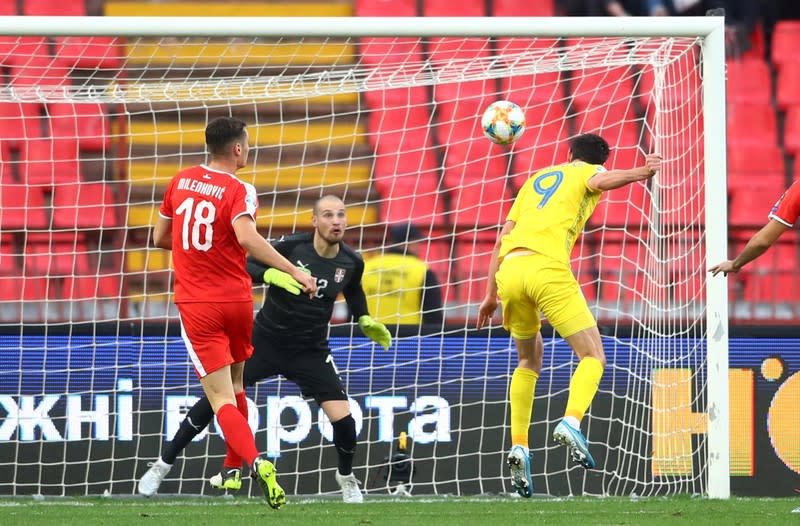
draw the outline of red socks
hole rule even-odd
[[[252,432],[247,421],[247,409],[245,393],[236,393],[237,407],[230,404],[223,405],[217,413],[217,420],[224,434],[227,447],[227,455],[223,465],[227,468],[234,468],[241,469],[243,458],[250,467],[259,455]]]

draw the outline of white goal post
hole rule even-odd
[[[609,353],[608,378],[615,378],[616,328],[629,324],[623,346],[632,354],[624,361],[629,368],[619,382],[632,381],[630,389],[619,391],[619,385],[602,389],[612,402],[630,408],[597,416],[599,433],[587,433],[592,447],[605,448],[604,442],[617,443],[619,450],[600,455],[607,463],[599,467],[602,481],[596,483],[563,462],[550,445],[534,445],[531,449],[549,465],[558,464],[569,493],[627,494],[631,492],[657,494],[665,492],[700,492],[712,498],[730,497],[730,470],[728,360],[728,314],[727,283],[724,278],[706,279],[708,265],[727,258],[725,71],[724,21],[723,17],[648,18],[545,18],[517,17],[471,18],[400,18],[390,17],[330,18],[298,17],[294,18],[114,17],[0,17],[0,37],[34,37],[105,36],[115,38],[109,45],[123,47],[137,39],[179,38],[178,44],[212,42],[227,38],[230,47],[264,38],[271,42],[312,40],[316,42],[349,42],[355,47],[361,37],[412,38],[429,45],[432,38],[487,38],[492,51],[485,56],[463,61],[457,56],[438,62],[430,57],[418,63],[397,63],[394,71],[391,60],[376,66],[361,62],[355,54],[350,63],[317,65],[306,69],[275,66],[251,76],[243,66],[241,76],[214,77],[214,71],[209,69],[208,78],[179,77],[185,63],[158,63],[164,72],[162,79],[120,75],[111,82],[95,85],[92,73],[72,86],[40,86],[28,83],[4,88],[0,94],[0,103],[14,103],[95,102],[118,105],[113,115],[120,118],[120,127],[112,126],[111,134],[125,146],[127,137],[137,133],[132,116],[155,118],[160,110],[154,103],[174,103],[178,111],[187,102],[195,103],[194,109],[208,115],[233,112],[225,103],[226,98],[233,105],[275,104],[280,115],[283,100],[297,101],[312,97],[331,97],[345,92],[366,99],[366,94],[423,87],[427,90],[473,81],[500,86],[502,81],[520,74],[530,76],[543,72],[564,72],[576,88],[584,77],[602,84],[604,76],[591,79],[591,71],[631,66],[633,72],[623,80],[639,82],[640,69],[650,71],[652,82],[647,88],[644,116],[635,117],[642,141],[633,147],[640,154],[645,145],[664,154],[666,162],[670,151],[682,157],[661,181],[657,175],[651,188],[640,189],[647,198],[638,204],[633,196],[619,198],[628,211],[636,208],[637,226],[603,221],[588,226],[594,245],[578,245],[582,255],[576,257],[574,264],[596,265],[597,252],[623,235],[638,242],[636,246],[647,254],[633,263],[634,273],[625,277],[611,278],[601,270],[588,284],[599,289],[609,283],[619,291],[616,300],[598,295],[590,303],[612,332],[607,336],[615,350]],[[146,437],[138,436],[140,423],[146,418],[160,417],[152,409],[144,410],[139,399],[158,394],[170,399],[174,410],[192,402],[197,393],[197,383],[186,363],[181,383],[165,373],[161,383],[136,385],[125,372],[127,368],[143,367],[146,347],[164,348],[175,343],[164,322],[171,315],[168,307],[157,317],[145,308],[130,311],[118,305],[135,300],[124,283],[131,264],[125,261],[133,245],[124,220],[114,228],[120,244],[97,247],[99,261],[104,249],[118,254],[113,272],[123,280],[112,296],[112,315],[96,312],[87,320],[64,315],[52,322],[44,315],[42,339],[31,350],[24,321],[29,306],[23,297],[0,305],[1,334],[19,338],[9,345],[19,345],[19,380],[9,381],[11,370],[0,368],[0,456],[0,471],[17,475],[29,482],[15,493],[95,493],[116,484],[128,491],[142,471],[143,462],[154,459],[162,442],[174,429],[174,421],[159,420],[160,427]],[[357,469],[366,469],[369,478],[375,461],[388,453],[385,420],[395,409],[409,412],[408,430],[420,432],[418,443],[431,446],[420,453],[422,469],[428,469],[432,480],[421,487],[433,493],[467,493],[509,491],[501,461],[504,443],[486,450],[486,444],[499,437],[501,443],[509,437],[504,429],[505,403],[501,396],[489,407],[472,400],[448,409],[436,389],[455,385],[455,379],[432,378],[424,372],[429,365],[443,372],[447,367],[464,368],[462,393],[474,388],[484,393],[504,391],[511,369],[512,345],[496,333],[468,336],[475,305],[473,292],[461,293],[473,287],[472,274],[460,275],[452,267],[467,258],[487,257],[484,238],[474,242],[472,253],[460,251],[455,241],[465,234],[495,233],[503,218],[499,214],[494,226],[474,223],[471,228],[456,224],[458,219],[446,219],[444,228],[435,225],[422,229],[427,238],[442,242],[444,256],[436,261],[443,270],[443,285],[457,287],[460,301],[445,300],[447,311],[459,313],[464,345],[450,356],[442,349],[453,344],[448,335],[453,329],[446,320],[435,333],[415,329],[396,340],[406,363],[363,360],[350,362],[336,356],[342,373],[368,377],[366,390],[348,393],[362,397],[364,432],[358,437],[367,460],[357,460]],[[308,151],[317,147],[324,162],[318,166],[304,166],[306,147],[293,169],[301,174],[291,196],[298,196],[287,229],[304,229],[295,217],[308,211],[301,203],[303,192],[344,194],[349,205],[358,204],[359,218],[352,219],[347,241],[367,256],[385,251],[384,245],[369,242],[370,228],[380,230],[385,221],[368,215],[372,207],[388,207],[385,192],[393,192],[395,181],[376,181],[372,172],[364,194],[350,194],[355,161],[364,159],[353,141],[351,158],[334,160],[346,166],[348,176],[332,184],[325,151],[328,143],[314,144],[308,139]],[[686,400],[680,399],[682,416],[669,425],[686,426],[681,429],[669,428],[670,439],[656,437],[660,417],[651,405],[656,372],[671,365],[695,367]],[[278,463],[279,472],[293,476],[290,493],[312,486],[319,492],[330,491],[330,484],[303,482],[323,472],[329,474],[333,464],[327,451],[332,447],[325,437],[326,422],[319,418],[319,438],[309,446],[296,446],[289,457],[296,464]],[[85,364],[73,370],[68,357],[55,370],[48,372],[49,336],[65,333],[69,349],[92,349],[92,353],[109,346],[133,355],[129,362],[89,362],[98,368],[86,372]],[[280,412],[284,406],[294,410],[297,418],[295,429],[312,417],[293,390],[283,391],[286,382],[272,382],[256,402],[260,412],[278,411],[278,417],[268,421],[280,429],[265,431],[271,438],[292,437],[293,430],[281,427]],[[157,205],[168,170],[184,162],[184,136],[199,131],[184,129],[178,117],[175,131],[162,131],[154,139],[154,159],[158,156],[159,139],[179,153],[149,176],[153,183],[151,196],[143,202],[131,201],[132,192],[122,196],[128,207]],[[508,370],[502,375],[494,377],[487,360],[486,371],[472,370],[466,366],[471,355],[467,343],[470,338],[487,339],[476,355],[484,357],[500,352],[509,354]],[[102,379],[110,372],[114,379],[99,393],[91,387],[73,388],[70,379],[64,380],[64,393],[48,392],[46,375],[91,376],[82,386],[95,386],[95,373]],[[664,96],[672,82],[676,83],[677,104],[693,99],[696,105],[686,120],[664,109]],[[23,238],[31,233],[27,225],[1,231],[0,244],[14,242],[16,251],[6,252],[21,259],[26,255]],[[352,352],[365,353],[372,348],[351,326],[349,336],[333,342],[343,357]],[[135,149],[113,151],[103,150],[103,159],[124,165],[122,172],[132,177],[139,154]],[[218,463],[220,443],[210,447],[205,440],[202,450],[196,449],[191,453],[207,476]],[[533,415],[539,431],[551,433],[550,403],[564,393],[553,383],[555,391],[536,401],[547,409]],[[86,321],[111,323],[116,333],[109,338],[91,338],[75,343],[73,335],[83,334]],[[45,375],[33,382],[40,387],[25,385],[25,356],[40,353]],[[510,36],[550,42],[551,55],[541,47],[504,48],[497,42]],[[359,102],[342,117],[355,121],[357,131],[361,119],[374,118],[380,112],[368,109],[369,104]],[[462,178],[460,184],[447,186],[454,204],[460,191],[469,192],[485,183]],[[492,429],[457,423],[468,412],[486,414]],[[147,270],[156,256],[147,254],[141,268],[143,305],[149,304]],[[259,187],[262,208],[277,207],[278,189]],[[686,296],[674,297],[668,282],[681,276],[691,282]],[[104,432],[117,438],[108,452],[97,441],[99,422],[105,417]],[[683,376],[659,376],[666,391],[680,391]],[[686,91],[678,75],[695,75],[700,81],[699,91]],[[513,189],[510,155],[518,155],[512,148],[499,156],[509,167],[502,179]],[[542,377],[564,373],[569,364],[546,362]],[[374,376],[377,380],[386,370],[393,381],[404,382],[389,388],[376,382],[377,391],[370,391]],[[556,117],[561,123],[582,122],[581,109],[571,108],[567,114]],[[677,175],[691,177],[697,193],[691,195],[676,191],[683,183]],[[427,337],[435,339],[441,353],[425,354],[418,350]],[[446,433],[430,431],[441,411],[448,411]],[[320,126],[334,128],[340,116],[331,98],[329,119]],[[64,438],[62,451],[46,451],[48,437]],[[197,482],[205,476],[196,469],[185,466],[180,474]],[[275,151],[258,151],[264,158],[281,157],[283,138],[275,143]],[[453,135],[439,140],[438,153],[462,139]],[[101,474],[92,472],[89,464],[99,459],[109,463]],[[86,435],[86,442],[77,453],[70,453],[69,443]],[[415,376],[409,380],[396,371],[412,362]],[[455,112],[446,124],[452,129],[463,123],[463,115]],[[429,99],[419,103],[408,94],[404,107],[433,105]],[[696,53],[689,66],[670,69],[672,64]],[[70,298],[53,300],[45,296],[46,305],[72,305]],[[441,172],[452,157],[448,152],[432,170]],[[53,476],[53,455],[65,466],[59,475]],[[11,153],[16,172],[23,167],[21,153]],[[454,474],[447,481],[435,479],[437,468]],[[691,258],[679,254],[681,243],[698,253]],[[685,143],[688,130],[693,130],[700,145]],[[56,418],[48,420],[48,410],[65,405]],[[546,344],[546,353],[562,345],[554,338]],[[493,465],[473,473],[471,465],[485,462]],[[458,215],[466,210],[453,207],[440,213]],[[507,205],[511,197],[498,197],[498,210]],[[281,233],[266,224],[259,225],[266,234]],[[663,218],[672,213],[681,217],[674,225]],[[439,457],[437,448],[443,440],[451,442]],[[313,454],[316,471],[301,456]],[[331,132],[332,141],[346,141],[340,132]],[[142,329],[145,323],[160,324],[156,331]],[[677,451],[687,436],[690,451]],[[255,149],[259,148],[259,134],[251,133]],[[53,188],[51,209],[55,212],[57,191]],[[698,145],[698,152],[684,155],[684,150]],[[159,366],[158,360],[149,355],[151,369]],[[693,435],[705,435],[695,448]],[[314,118],[309,112],[306,125],[311,129]],[[450,100],[457,100],[464,95],[457,90]],[[39,477],[22,472],[33,467]],[[97,274],[110,267],[98,263]],[[537,423],[536,417],[546,413],[546,421]],[[56,489],[57,484],[70,486],[72,490]],[[618,123],[600,123],[601,130]],[[435,183],[433,191],[439,191],[444,182]],[[634,286],[628,284],[628,279],[644,282]],[[302,136],[293,143],[294,147],[304,142]],[[355,195],[356,203],[349,202],[347,195]],[[677,264],[682,268],[665,276]],[[179,492],[185,488],[179,483],[173,488]],[[529,129],[539,126],[528,119]],[[119,336],[134,338],[120,343]],[[203,152],[191,150],[194,159]],[[4,486],[13,481],[0,477]],[[628,294],[634,298],[627,304],[624,298]],[[539,102],[539,107],[546,110],[547,102]],[[669,456],[668,460],[658,460],[661,454]],[[259,122],[255,129],[266,133]],[[337,325],[349,327],[341,318]],[[129,59],[122,50],[122,63]],[[444,119],[446,114],[438,113],[435,118]],[[564,405],[555,403],[552,412]],[[130,210],[127,216],[128,225],[132,220]],[[536,149],[538,145],[530,142],[529,148]],[[22,185],[20,175],[14,184]],[[25,146],[14,146],[23,153]],[[257,428],[264,434],[264,423]],[[159,270],[168,272],[168,264]],[[215,460],[207,460],[210,451]],[[188,491],[198,491],[195,484]],[[85,431],[95,425],[93,433]],[[41,467],[46,458],[50,464]],[[700,68],[699,72],[685,68]],[[76,278],[67,272],[66,278]]]

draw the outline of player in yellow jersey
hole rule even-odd
[[[514,338],[518,354],[518,365],[512,376],[510,390],[512,448],[508,457],[512,483],[520,495],[528,498],[533,494],[528,437],[536,381],[541,371],[544,349],[540,330],[540,311],[580,358],[571,380],[565,415],[554,431],[554,439],[569,448],[572,459],[589,469],[595,465],[580,427],[580,422],[596,393],[605,365],[605,357],[597,325],[570,267],[570,254],[577,238],[594,209],[602,192],[651,178],[661,166],[660,156],[648,155],[643,166],[628,170],[606,170],[603,166],[609,155],[609,146],[603,138],[594,134],[582,134],[571,139],[568,162],[538,171],[523,185],[510,211],[493,250],[486,295],[479,308],[478,328],[486,327],[501,300],[504,326]]]

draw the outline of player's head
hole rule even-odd
[[[345,206],[342,200],[338,197],[331,195],[326,195],[316,200],[314,204],[313,209],[312,223],[315,228],[316,236],[327,242],[331,245],[339,243],[343,238],[345,230],[347,226]]]
[[[402,251],[406,254],[419,256],[422,243],[425,239],[422,233],[417,226],[411,223],[403,223],[392,225],[389,229],[389,240],[396,250]]]
[[[205,139],[208,150],[212,157],[218,159],[231,159],[236,161],[236,167],[241,168],[246,165],[249,152],[248,135],[245,122],[235,118],[227,117],[221,117],[211,120],[205,130]]]
[[[590,133],[585,133],[574,137],[569,141],[570,155],[570,161],[575,161],[579,160],[591,164],[603,165],[609,157],[610,150],[607,141],[598,135]]]

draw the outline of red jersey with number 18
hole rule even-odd
[[[229,302],[252,301],[252,281],[246,270],[246,252],[238,243],[233,227],[233,221],[243,215],[250,215],[255,221],[257,210],[257,195],[253,185],[241,181],[232,174],[212,169],[203,164],[181,171],[173,177],[166,190],[159,211],[160,216],[172,220],[172,254],[175,271],[175,303],[200,302]]]

